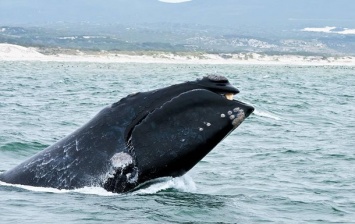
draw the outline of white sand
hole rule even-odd
[[[331,33],[335,34],[350,35],[355,35],[355,29],[343,28],[344,29],[340,31],[336,31],[334,30],[338,27],[325,26],[327,27],[321,27],[313,28],[309,27],[302,29],[302,31],[309,32],[316,32]]]
[[[117,54],[111,53],[85,54],[79,51],[79,54],[68,54],[46,55],[40,53],[34,48],[28,48],[16,45],[8,44],[0,44],[0,61],[46,61],[69,62],[87,62],[110,63],[160,63],[183,64],[250,64],[273,65],[340,65],[355,66],[355,57],[351,56],[333,57],[309,56],[287,55],[282,55],[272,56],[253,53],[225,54],[224,57],[216,54],[212,54],[190,55],[181,55],[169,53],[160,53],[145,55],[139,55]]]
[[[1,44],[0,42],[0,60],[12,59],[19,58],[17,59],[26,58],[32,59],[39,58],[39,59],[44,56],[45,55],[43,55],[32,48],[28,48],[16,45],[6,44]]]
[[[318,32],[331,33],[333,29],[337,28],[335,27],[326,26],[326,27],[317,28],[313,28],[309,27],[303,29],[302,31],[313,32]]]

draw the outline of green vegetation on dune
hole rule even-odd
[[[124,52],[128,54],[136,54],[131,52],[137,52],[147,54],[151,52],[187,52],[190,54],[196,52],[201,52],[215,54],[221,54],[253,52],[261,54],[276,55],[282,55],[287,54],[313,56],[314,55],[328,56],[337,55],[355,55],[355,35],[326,35],[302,32],[290,31],[278,39],[266,33],[259,32],[254,35],[248,35],[236,34],[232,29],[194,25],[196,26],[177,24],[150,24],[131,26],[129,27],[121,25],[104,26],[92,25],[62,25],[47,27],[16,27],[4,26],[0,27],[0,43],[6,43],[19,45],[27,47],[38,47],[42,53],[49,54],[79,50],[97,52],[103,51],[116,52]]]

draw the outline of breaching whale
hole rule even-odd
[[[105,108],[86,124],[67,136],[13,168],[0,175],[0,181],[16,184],[67,189],[81,188],[87,186],[100,186],[111,192],[126,192],[132,190],[142,183],[156,178],[169,176],[174,177],[183,175],[193,167],[221,141],[237,127],[253,112],[254,108],[232,98],[240,91],[229,83],[228,79],[222,76],[210,75],[199,79],[151,91],[132,94]]]

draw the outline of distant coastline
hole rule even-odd
[[[263,53],[252,53],[248,52],[244,53],[226,53],[212,54],[200,52],[175,52],[149,51],[86,51],[71,49],[40,48],[26,47],[10,44],[0,43],[0,61],[42,61],[65,62],[86,62],[109,63],[153,63],[188,64],[233,64],[288,65],[312,65],[316,66],[329,65],[355,66],[355,56],[320,56],[283,54],[277,55],[270,55]]]

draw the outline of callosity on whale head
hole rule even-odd
[[[198,80],[179,84],[148,92],[132,94],[104,109],[85,125],[53,145],[40,152],[11,170],[0,175],[0,180],[11,183],[66,189],[70,189],[93,185],[101,186],[111,192],[125,192],[133,189],[140,184],[156,178],[168,176],[174,177],[183,175],[195,165],[246,118],[253,112],[254,108],[233,98],[239,91],[223,76],[211,75]]]

